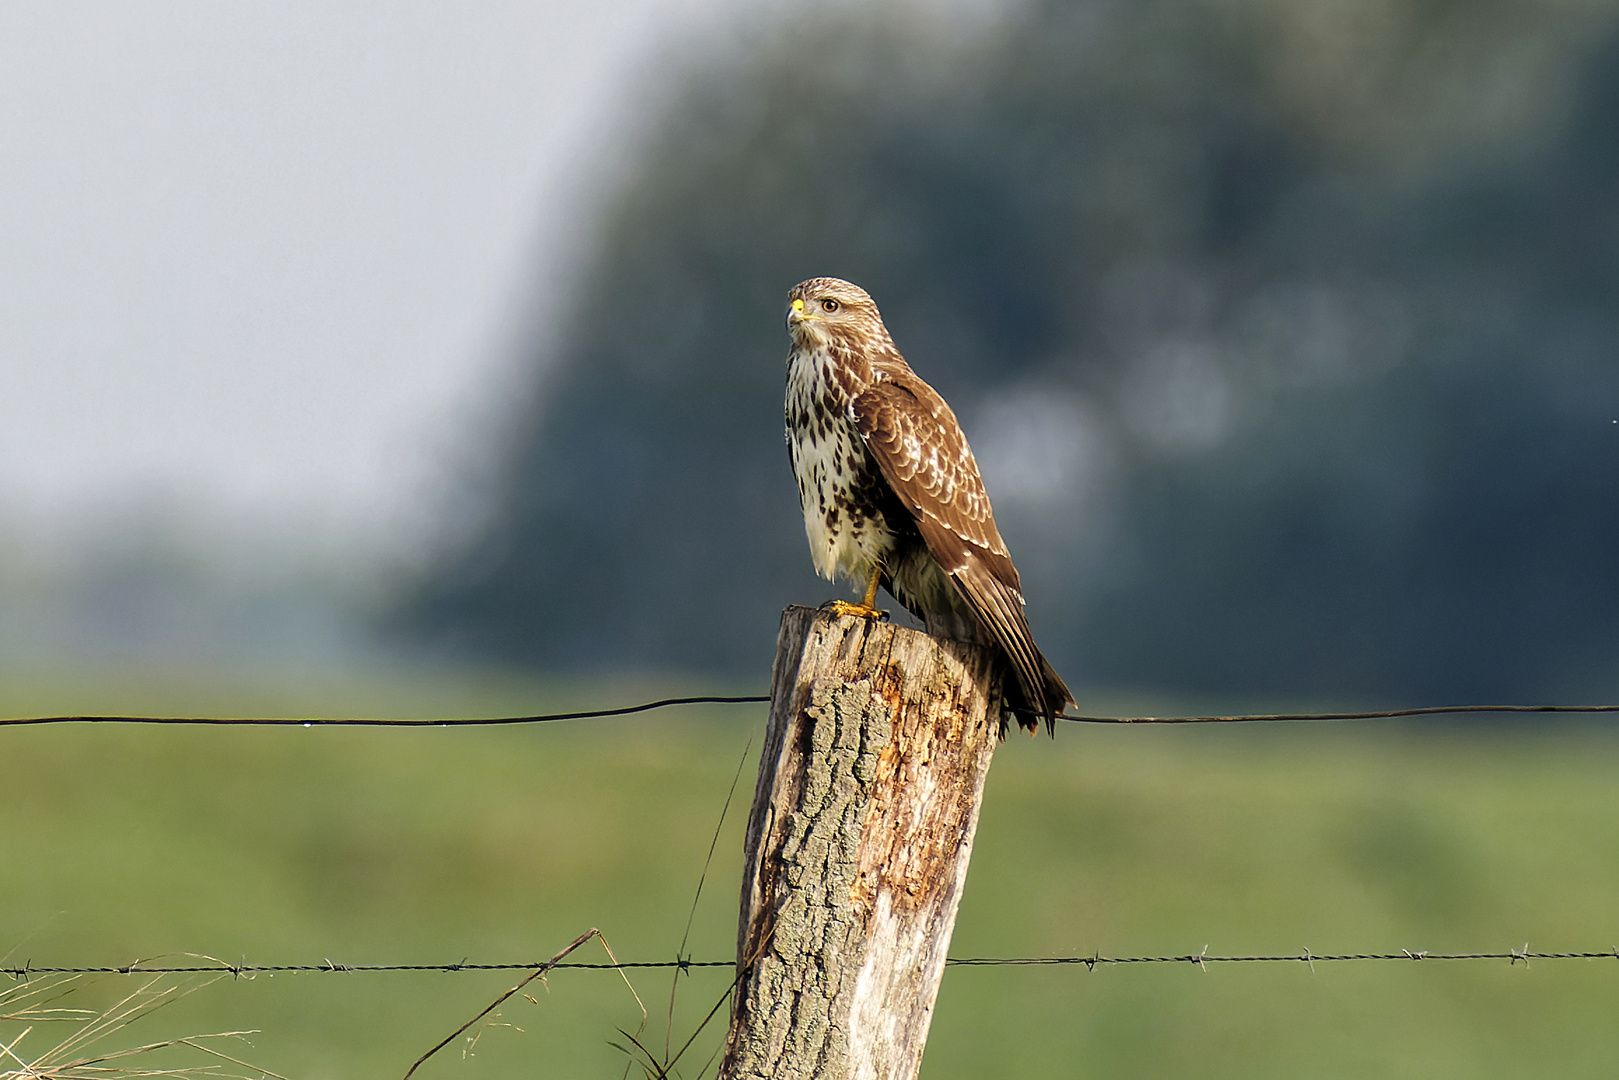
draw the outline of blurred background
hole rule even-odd
[[[448,714],[631,702],[663,690],[762,692],[781,608],[846,593],[812,576],[780,433],[785,291],[813,274],[848,277],[874,294],[901,349],[962,417],[1023,576],[1037,638],[1088,709],[1177,709],[1613,700],[1619,660],[1619,4],[1608,0],[937,0],[803,6],[770,0],[221,5],[13,1],[0,8],[0,696],[5,710]],[[0,889],[0,948],[93,963],[130,952],[202,948],[319,955],[362,940],[389,954],[562,945],[631,890],[659,913],[642,951],[671,950],[730,776],[757,715],[559,737],[289,741],[33,733],[0,739],[8,859],[36,872]],[[1400,934],[1452,930],[1458,947],[1519,945],[1533,927],[1583,949],[1619,933],[1607,907],[1619,842],[1595,767],[1615,760],[1606,729],[1386,729],[1359,735],[1062,736],[1058,748],[1008,748],[984,817],[1009,895],[963,907],[963,940],[1007,952],[1193,950],[1221,925],[1233,950],[1431,947]],[[1467,975],[1418,991],[1404,974],[1370,990],[1390,1011],[1342,1021],[1345,1002],[1259,989],[1218,1006],[1175,984],[1008,982],[987,997],[941,998],[963,1048],[927,1065],[936,1077],[1109,1061],[1108,1075],[1177,1075],[1194,1066],[1164,1048],[1226,1037],[1234,1049],[1198,1075],[1344,1075],[1526,1075],[1505,1046],[1474,1052],[1514,1015],[1543,1017],[1558,1076],[1611,1075],[1617,1051],[1577,1022],[1613,985],[1522,1001]],[[547,855],[521,876],[503,860],[594,828],[592,902],[514,931],[515,908],[475,906],[444,877],[553,889]],[[396,1038],[377,1004],[364,1042],[326,1004],[279,1034],[310,1075],[348,1075]],[[571,795],[542,813],[517,776],[472,795],[431,776],[452,756],[471,772],[527,762]],[[1253,870],[1281,845],[1301,853],[1294,898],[1256,902]],[[1278,1033],[1313,1017],[1341,1044],[1334,1073]],[[270,860],[251,899],[226,890],[248,834]],[[1111,1018],[1036,1050],[1032,1030],[1074,1008]],[[431,790],[449,819],[505,839],[472,846],[410,809]],[[735,868],[726,865],[706,945],[728,956]],[[1405,1050],[1368,1048],[1364,1033],[1417,1015]],[[396,784],[342,799],[314,785],[375,772]],[[660,841],[622,788],[665,791]],[[238,915],[204,935],[176,890]],[[1241,837],[1197,882],[1163,875],[1166,863],[1211,859]],[[1537,901],[1507,879],[1529,857],[1542,860]],[[1275,905],[1315,916],[1275,940]],[[1026,994],[1057,1011],[985,1009]]]
[[[802,11],[769,0],[626,1],[597,8],[487,4],[451,19],[435,9],[7,6],[6,19],[0,482],[5,652],[340,657],[384,647],[544,670],[678,670],[761,679],[781,607],[843,592],[811,578],[780,443],[781,297],[801,277],[837,273],[867,285],[914,365],[955,404],[977,449],[1047,650],[1076,684],[1249,694],[1297,693],[1414,702],[1597,697],[1611,689],[1619,627],[1613,548],[1619,539],[1619,9],[1599,2],[1450,4],[1366,0],[1022,3],[970,0]]]

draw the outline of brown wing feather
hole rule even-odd
[[[914,514],[929,516],[978,549],[1000,558],[1008,585],[1017,590],[1019,582],[995,523],[977,466],[952,410],[933,389],[912,373],[877,380],[851,403],[857,425],[891,485]]]
[[[993,519],[993,513],[974,458],[952,411],[939,395],[908,369],[877,381],[852,401],[855,421],[884,476],[915,519],[920,535],[965,601],[1010,660],[1028,707],[1049,719],[1071,700],[1065,687],[1038,650],[1024,614],[1019,577]]]

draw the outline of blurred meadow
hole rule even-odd
[[[744,768],[685,946],[693,960],[729,959],[734,941],[742,823],[750,796],[762,707],[737,706],[513,729],[380,730],[91,727],[9,729],[0,774],[0,923],[13,935],[6,964],[112,965],[200,953],[231,963],[444,963],[542,960],[593,926],[627,962],[674,958],[736,768]],[[1166,955],[1386,951],[1585,951],[1619,941],[1619,803],[1612,796],[1619,740],[1599,725],[1377,725],[1202,729],[1062,727],[1055,742],[1015,738],[997,751],[952,952],[956,956]],[[1567,961],[1281,965],[950,968],[943,984],[922,1076],[1602,1077],[1618,1068],[1619,960]],[[129,1030],[141,1040],[255,1028],[231,1054],[289,1078],[399,1078],[414,1059],[520,979],[521,972],[264,974],[215,982]],[[126,683],[10,689],[6,713],[125,707],[157,712],[475,714],[642,700],[652,687],[403,676],[355,685]],[[633,995],[606,971],[558,971],[513,999],[420,1071],[424,1077],[624,1075],[620,1044],[643,1020]],[[730,982],[721,968],[679,978],[671,1040],[678,1050]],[[641,1040],[663,1052],[673,976],[660,969],[630,975],[651,1016]],[[723,1030],[712,1024],[679,1063],[680,1076],[699,1076]],[[129,988],[130,976],[94,976],[72,1004],[96,1003]],[[604,959],[593,943],[574,959]]]
[[[1619,700],[1619,12],[1615,0],[931,0],[793,8],[777,0],[433,5],[18,2],[0,9],[0,290],[0,713],[447,717],[613,707],[669,695],[763,693],[780,609],[845,592],[812,577],[781,439],[782,298],[798,279],[834,273],[869,287],[909,361],[950,400],[973,441],[1043,647],[1091,712],[1122,714]],[[594,926],[624,961],[730,958],[762,706],[730,706],[528,727],[438,730],[73,726],[0,728],[0,966],[100,966],[204,956],[257,965],[540,961]],[[1619,728],[1608,722],[1471,720],[1203,728],[1081,727],[998,750],[952,951],[957,957],[1612,949],[1619,944]],[[1619,1073],[1618,960],[951,968],[937,1004],[924,1077],[1609,1077]],[[108,1037],[107,1046],[253,1028],[230,1054],[297,1079],[400,1077],[414,1059],[520,979],[520,973],[321,973],[219,979]],[[677,1050],[728,987],[727,971],[550,974],[422,1068],[421,1078],[640,1075],[614,1042]],[[64,1023],[7,1016],[21,982],[0,996],[0,1046],[45,1047]],[[136,985],[117,974],[74,982],[69,1005],[106,1008]],[[722,1016],[680,1058],[679,1075],[700,1077],[722,1034]],[[695,892],[737,767],[742,774],[686,937]]]

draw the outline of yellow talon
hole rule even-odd
[[[822,607],[836,616],[852,616],[880,621],[888,621],[889,613],[870,606],[841,600],[832,600]]]
[[[875,607],[876,595],[881,575],[881,567],[874,567],[868,580],[865,594],[861,602],[855,603],[839,600],[830,601],[822,607],[839,616],[852,616],[886,622],[890,614]]]

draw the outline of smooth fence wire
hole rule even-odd
[[[417,719],[352,717],[182,717],[82,715],[0,718],[0,727],[63,724],[116,724],[313,727],[395,727],[438,728],[513,725],[624,716],[677,706],[769,703],[769,695],[701,696],[667,698],[625,707],[521,716]],[[1058,715],[1056,719],[1080,723],[1107,724],[1171,724],[1283,722],[1323,722],[1445,715],[1486,714],[1596,714],[1619,713],[1619,705],[1542,705],[1486,704],[1474,705],[1417,707],[1375,711],[1131,717]]]
[[[511,717],[442,718],[419,719],[348,717],[178,717],[85,715],[0,718],[0,726],[23,726],[71,723],[181,725],[316,727],[348,726],[369,727],[457,727],[511,725],[624,716],[675,706],[713,704],[748,704],[769,702],[769,696],[694,696],[667,698],[625,707]]]
[[[1257,963],[1329,963],[1401,960],[1405,962],[1506,960],[1513,965],[1538,960],[1619,960],[1619,946],[1600,951],[1555,952],[1530,950],[1527,943],[1520,949],[1490,952],[1444,952],[1403,950],[1383,953],[1314,953],[1307,949],[1295,954],[1253,955],[1216,955],[1204,951],[1180,955],[1124,956],[975,957],[946,959],[947,967],[1046,966],[1084,966],[1089,970],[1108,965],[1183,964],[1201,967],[1210,964]],[[80,967],[24,965],[20,967],[0,967],[0,973],[20,981],[36,976],[68,974],[176,974],[227,973],[240,977],[268,973],[298,973],[467,972],[533,970],[538,968],[616,971],[650,969],[735,968],[735,960],[675,960],[610,963],[530,961],[526,962],[422,964],[339,964],[328,959],[318,964],[263,965],[217,962],[206,964],[159,965],[137,962],[129,965]]]

